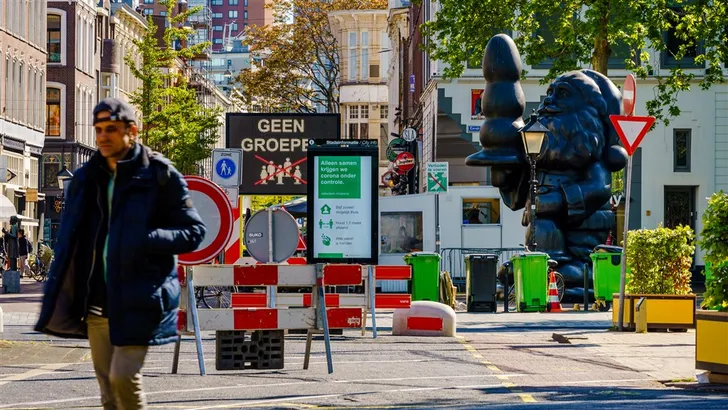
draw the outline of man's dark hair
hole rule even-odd
[[[25,233],[24,229],[20,229],[18,232],[23,235],[25,235]]]

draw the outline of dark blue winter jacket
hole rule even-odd
[[[176,341],[180,289],[176,269],[176,255],[190,252],[198,248],[205,235],[205,225],[192,205],[186,183],[179,172],[162,156],[137,143],[125,160],[117,162],[112,209],[108,226],[109,241],[108,245],[106,298],[111,342],[115,346],[134,345],[157,345]],[[87,214],[101,212],[101,208],[87,205],[107,202],[99,199],[101,194],[94,184],[104,176],[108,182],[109,172],[101,155],[97,152],[92,159],[77,171],[65,195],[65,205],[59,235],[36,330],[44,333],[71,338],[87,338],[88,295],[92,289],[90,279],[94,257],[96,239],[82,222],[90,220]]]

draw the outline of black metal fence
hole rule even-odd
[[[524,248],[445,248],[440,251],[441,258],[440,263],[440,270],[449,272],[454,285],[458,287],[458,292],[465,292],[466,274],[465,258],[469,255],[476,254],[492,254],[498,256],[498,265],[505,263],[514,255],[524,252]]]

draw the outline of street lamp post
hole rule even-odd
[[[529,159],[531,167],[530,196],[530,232],[531,242],[528,247],[530,251],[536,251],[535,231],[536,209],[536,191],[538,182],[536,179],[536,163],[540,154],[541,148],[545,134],[549,130],[539,122],[537,114],[535,112],[531,114],[529,123],[520,130],[524,145],[525,151]]]

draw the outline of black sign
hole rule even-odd
[[[228,113],[226,125],[227,148],[243,148],[242,165],[242,183],[239,189],[240,195],[305,195],[307,191],[308,176],[307,167],[307,147],[309,139],[338,139],[340,134],[340,114],[291,114],[269,113]]]

